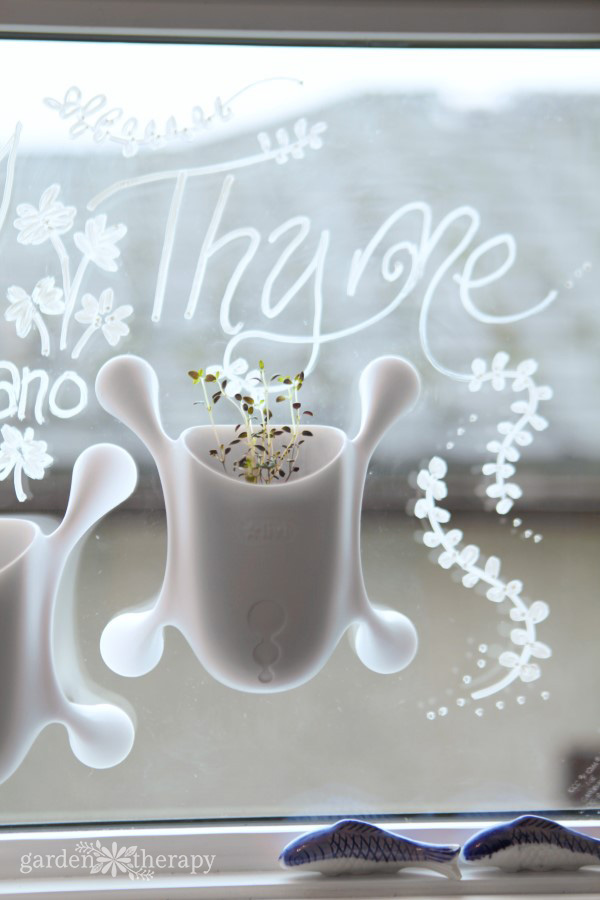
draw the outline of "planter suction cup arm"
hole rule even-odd
[[[70,746],[74,754],[82,764],[97,769],[109,768],[119,764],[130,754],[135,738],[135,727],[128,715],[118,706],[108,703],[84,704],[68,702],[68,720],[65,713],[64,723],[67,728]]]
[[[155,460],[164,490],[170,542],[173,514],[168,504],[171,494],[169,486],[177,469],[174,459],[176,443],[164,431],[160,417],[158,377],[147,361],[134,355],[122,355],[109,360],[97,374],[95,389],[99,403],[105,410],[131,429],[146,446]],[[106,664],[116,673],[125,677],[137,677],[151,671],[161,658],[164,646],[162,613],[160,603],[156,603],[146,610],[122,613],[111,620],[103,631],[100,644],[101,654]]]
[[[86,449],[75,462],[68,506],[62,523],[47,539],[55,559],[66,559],[80,538],[101,518],[125,500],[134,491],[137,480],[137,469],[131,456],[120,447],[109,444],[99,444]],[[88,704],[73,702],[61,693],[59,699],[60,717],[68,732],[70,745],[76,757],[84,764],[94,768],[106,768],[120,763],[130,753],[135,734],[134,727],[128,715],[116,705],[101,702]]]
[[[89,529],[96,522],[130,496],[137,484],[137,468],[132,458],[123,448],[110,444],[98,444],[84,450],[74,464],[69,502],[62,522],[48,538],[59,555],[67,556],[79,540]]]
[[[420,392],[420,381],[416,370],[409,362],[399,357],[386,356],[377,358],[368,364],[361,374],[359,385],[361,408],[361,422],[359,430],[353,441],[354,445],[361,455],[366,465],[379,442],[390,427],[403,415],[410,411],[416,403]]]
[[[420,394],[420,379],[414,367],[406,360],[392,355],[372,360],[362,373],[359,384],[361,404],[361,424],[353,443],[356,451],[354,505],[353,509],[355,550],[356,557],[360,561],[360,522],[364,482],[369,461],[378,443],[398,418],[413,408]],[[413,660],[418,648],[418,639],[415,627],[407,617],[396,610],[375,608],[368,599],[361,570],[356,579],[357,587],[358,626],[351,631],[351,640],[355,651],[365,666],[378,673],[389,674],[402,670]]]
[[[166,464],[165,456],[169,451],[174,443],[165,432],[162,426],[159,408],[159,386],[156,373],[147,361],[134,355],[122,355],[113,358],[103,365],[96,378],[95,389],[98,401],[105,410],[130,428],[148,448],[155,459],[160,471]]]
[[[69,657],[74,671],[78,665],[70,634],[66,637],[56,628],[56,605],[58,589],[66,563],[77,542],[99,519],[129,496],[135,487],[137,474],[133,459],[121,448],[106,444],[87,448],[75,462],[68,506],[63,522],[52,534],[46,535],[34,524],[22,519],[18,532],[20,542],[14,538],[15,525],[6,521],[16,553],[0,570],[0,632],[3,636],[3,652],[0,658],[0,678],[3,688],[0,698],[0,782],[5,781],[19,766],[38,734],[49,724],[58,722],[66,727],[73,752],[85,764],[95,768],[104,768],[118,764],[128,755],[134,741],[134,725],[125,711],[91,690],[86,693],[86,702],[77,702],[61,682],[57,666],[59,654],[63,665]]]

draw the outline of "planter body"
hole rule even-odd
[[[96,445],[83,452],[75,463],[69,504],[63,522],[52,534],[46,536],[34,522],[6,517],[0,520],[0,633],[3,637],[0,664],[0,781],[6,780],[19,766],[38,734],[50,723],[59,722],[66,726],[73,752],[85,764],[95,768],[104,768],[121,762],[128,754],[133,743],[134,729],[129,716],[121,709],[97,696],[86,696],[85,702],[77,702],[67,696],[58,674],[56,654],[60,654],[62,667],[66,668],[70,656],[73,669],[77,666],[75,651],[70,640],[54,634],[55,607],[59,582],[69,556],[82,535],[111,509],[125,499],[134,489],[137,475],[134,462],[123,449],[109,445]]]
[[[158,599],[149,609],[124,613],[109,623],[102,636],[101,651],[106,664],[121,675],[138,676],[154,667],[162,655],[164,626],[178,627],[209,674],[230,687],[249,692],[281,691],[304,683],[322,668],[344,632],[355,624],[354,645],[363,662],[377,672],[398,671],[412,660],[417,647],[415,628],[400,612],[374,609],[366,596],[360,561],[360,515],[365,474],[372,450],[385,430],[416,397],[418,382],[415,371],[404,361],[391,357],[371,363],[360,380],[364,422],[354,442],[338,429],[310,425],[314,435],[302,448],[300,473],[289,481],[265,485],[249,484],[222,471],[208,455],[216,440],[210,425],[188,429],[174,442],[164,433],[159,419],[157,376],[145,361],[131,356],[111,359],[98,374],[96,389],[100,404],[128,425],[146,443],[157,463],[165,496],[168,533],[167,563],[164,583]],[[233,435],[233,425],[220,428],[220,440],[227,442]]]
[[[215,441],[210,427],[199,427],[184,433],[173,449],[182,483],[174,512],[175,522],[165,589],[168,597],[188,594],[196,601],[188,605],[182,622],[179,603],[173,614],[173,624],[184,627],[196,653],[211,674],[235,687],[297,684],[318,670],[346,627],[346,603],[352,579],[346,556],[350,518],[344,483],[347,440],[341,431],[314,428],[315,437],[303,447],[302,470],[310,469],[309,448],[313,454],[323,448],[333,457],[327,465],[295,482],[258,486],[227,476],[210,463],[209,450]],[[233,438],[233,428],[222,430],[221,439],[227,441]]]

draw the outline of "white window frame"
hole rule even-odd
[[[362,0],[127,0],[21,0],[0,0],[0,32],[10,35],[72,37],[83,36],[106,37],[207,39],[254,40],[320,40],[344,42],[350,40],[385,42],[409,41],[413,45],[439,43],[462,44],[530,43],[572,45],[597,45],[600,40],[600,8],[596,0],[371,0],[367,3]]]
[[[491,869],[466,871],[460,883],[440,878],[409,876],[327,879],[286,873],[277,868],[277,857],[284,844],[325,820],[316,823],[290,824],[159,824],[16,827],[0,829],[0,895],[9,897],[128,898],[244,898],[292,900],[299,898],[365,898],[469,896],[600,896],[600,870],[565,873],[508,875]],[[371,42],[384,44],[435,45],[479,45],[600,46],[600,4],[595,0],[370,0],[367,4],[360,0],[207,0],[26,0],[0,0],[0,37],[171,39],[193,40]],[[52,865],[30,875],[20,874],[20,860],[24,853],[55,856],[64,849],[73,851],[79,840],[140,847],[153,856],[198,854],[200,848],[216,857],[210,875],[159,872],[152,881],[139,883],[125,877],[94,876]],[[380,825],[419,840],[461,844],[479,829],[498,823],[499,819],[411,821],[377,820]],[[600,819],[583,815],[560,821],[600,838]]]

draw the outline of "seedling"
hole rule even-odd
[[[196,402],[204,405],[214,432],[216,446],[209,451],[210,456],[227,471],[230,463],[232,473],[250,483],[269,484],[279,481],[287,481],[301,470],[298,461],[301,445],[314,434],[303,425],[303,417],[313,417],[313,412],[303,409],[298,395],[304,384],[304,373],[300,372],[296,376],[273,375],[268,381],[262,359],[257,367],[261,377],[255,378],[256,386],[247,394],[227,392],[228,379],[219,372],[207,373],[202,369],[187,372],[194,382],[202,387],[204,399]],[[234,427],[234,436],[227,445],[220,441],[214,417],[214,408],[223,398],[234,406],[242,422]],[[275,392],[274,404],[285,404],[290,413],[291,424],[274,425],[270,399]]]

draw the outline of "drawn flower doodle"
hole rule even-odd
[[[27,245],[38,245],[50,240],[58,258],[62,279],[62,288],[57,287],[53,277],[47,277],[38,282],[30,297],[19,285],[9,288],[8,299],[12,307],[4,314],[8,321],[15,321],[18,337],[26,337],[34,325],[40,333],[42,356],[48,356],[50,352],[50,336],[42,315],[62,315],[59,346],[62,352],[67,349],[70,321],[76,307],[86,270],[91,263],[108,272],[116,272],[121,251],[117,245],[128,232],[124,224],[108,225],[106,214],[87,219],[83,230],[73,234],[73,242],[82,255],[72,276],[70,254],[61,237],[72,229],[77,211],[75,207],[67,206],[59,201],[60,185],[54,184],[43,191],[38,208],[30,203],[20,204],[17,208],[18,218],[14,221],[19,243]],[[103,332],[113,347],[128,330],[107,320],[102,322]],[[83,341],[79,341],[71,357],[77,358],[89,336]],[[115,321],[124,318],[121,307],[114,315]]]
[[[133,312],[133,307],[127,304],[119,307],[113,311],[114,293],[112,289],[108,288],[103,291],[98,300],[92,294],[87,294],[82,297],[82,305],[83,309],[75,314],[75,318],[79,323],[89,325],[77,343],[72,353],[72,358],[77,359],[86,343],[96,331],[101,330],[106,340],[112,347],[117,346],[122,337],[128,335],[130,331],[129,327],[123,320],[129,317]]]
[[[45,323],[42,314],[53,315],[61,315],[64,311],[65,305],[62,299],[63,291],[55,286],[55,278],[48,276],[37,282],[30,296],[22,287],[14,285],[8,288],[7,296],[10,306],[5,312],[5,320],[15,322],[17,335],[22,338],[27,337],[33,326],[39,331],[41,342],[41,353],[44,357],[50,354],[50,337]]]
[[[123,224],[107,227],[107,216],[103,214],[87,220],[84,232],[77,232],[74,236],[74,242],[83,255],[103,270],[112,272],[117,271],[118,266],[115,261],[120,255],[120,250],[115,244],[122,239],[127,232],[127,227]]]
[[[261,392],[259,389],[259,381],[262,385],[261,375],[258,369],[248,370],[248,363],[245,359],[238,357],[227,365],[218,365],[207,367],[206,373],[210,375],[215,375],[219,374],[227,379],[227,384],[224,392],[230,397],[234,397],[237,393],[254,397],[258,397]]]
[[[19,243],[26,245],[39,245],[55,236],[59,236],[68,232],[72,227],[77,208],[65,205],[57,199],[60,192],[60,186],[54,183],[44,191],[40,199],[39,208],[27,203],[18,205],[17,210],[18,218],[13,222],[19,233],[17,239]]]
[[[45,441],[34,440],[34,430],[30,427],[26,428],[23,434],[15,426],[3,425],[0,431],[3,440],[0,444],[0,480],[5,480],[13,471],[15,491],[17,498],[20,502],[24,502],[27,498],[22,485],[22,475],[38,480],[43,479],[46,470],[53,462],[53,458],[47,454],[47,445]]]

